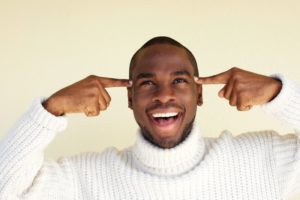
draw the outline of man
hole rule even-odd
[[[281,76],[269,77],[235,68],[211,77],[199,78],[196,59],[189,50],[171,38],[158,37],[150,40],[135,53],[130,63],[129,80],[90,76],[55,93],[47,99],[35,101],[30,109],[3,140],[0,147],[0,199],[173,199],[220,199],[224,200],[241,199],[286,199],[300,190],[300,161],[299,156],[300,141],[296,135],[280,136],[272,131],[249,133],[234,137],[226,131],[218,139],[202,138],[194,121],[197,107],[202,105],[202,84],[224,84],[218,95],[228,100],[231,106],[236,106],[238,110],[245,111],[256,105],[261,105],[280,119],[287,122],[296,129],[300,130],[300,87]],[[67,158],[63,158],[58,161],[44,161],[43,151],[55,136],[66,127],[66,115],[70,113],[84,113],[88,116],[95,116],[107,109],[111,98],[105,89],[109,87],[128,87],[128,103],[140,128],[136,143],[132,146],[120,152],[112,147],[101,153],[89,153]]]

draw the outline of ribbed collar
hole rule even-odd
[[[135,162],[140,169],[144,171],[152,174],[161,175],[179,175],[187,172],[197,165],[201,161],[204,154],[205,149],[205,145],[203,140],[200,134],[199,128],[194,125],[194,126],[191,132],[183,142],[173,148],[169,149],[163,149],[155,146],[145,139],[142,134],[140,129],[137,134],[137,139],[132,149],[133,155]]]

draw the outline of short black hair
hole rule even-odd
[[[142,47],[138,49],[132,57],[130,62],[129,71],[129,79],[132,79],[132,73],[133,69],[136,64],[137,57],[140,51],[150,46],[157,44],[166,44],[175,46],[183,49],[186,51],[188,58],[190,61],[194,69],[196,77],[197,76],[199,75],[197,63],[195,58],[191,51],[188,49],[183,45],[177,41],[169,37],[165,36],[157,36],[159,37],[155,37],[146,42]]]

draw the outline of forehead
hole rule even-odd
[[[164,44],[156,44],[158,45],[153,45],[141,50],[138,55],[136,59],[135,66],[132,71],[132,77],[135,78],[138,74],[143,73],[150,73],[156,75],[166,75],[171,73],[175,71],[182,70],[188,71],[190,74],[194,75],[194,70],[186,52],[183,48],[177,47],[172,45]]]

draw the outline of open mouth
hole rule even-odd
[[[174,124],[181,119],[182,115],[181,113],[177,112],[167,112],[165,113],[155,113],[151,114],[151,118],[155,125],[156,124],[158,126],[168,126]]]

